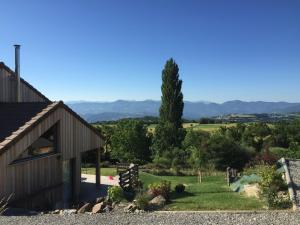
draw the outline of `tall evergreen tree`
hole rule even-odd
[[[178,66],[172,58],[167,61],[164,68],[162,72],[162,84],[161,88],[162,94],[161,100],[160,115],[160,120],[156,130],[154,138],[153,149],[157,155],[162,155],[169,152],[172,149],[176,147],[180,147],[183,139],[182,118],[183,110],[184,106],[183,99],[183,95],[181,91],[182,84],[182,80],[179,79],[179,70]]]

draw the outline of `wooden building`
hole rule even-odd
[[[24,80],[19,77],[18,60],[16,55],[16,70],[12,71],[5,64],[0,62],[0,199],[8,196],[12,194],[14,203],[20,205],[33,208],[58,205],[64,205],[72,201],[77,201],[80,193],[81,175],[81,154],[86,151],[97,150],[96,183],[100,185],[100,171],[99,167],[100,155],[100,150],[103,145],[103,140],[100,133],[62,102],[52,102],[46,97]]]

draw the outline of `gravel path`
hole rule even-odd
[[[289,160],[289,167],[291,178],[294,184],[294,188],[296,192],[296,199],[297,203],[296,203],[299,208],[300,206],[300,160]]]
[[[85,214],[83,215],[68,215],[64,216],[56,215],[46,215],[27,217],[0,217],[0,224],[10,225],[11,224],[43,224],[52,225],[56,224],[60,225],[73,224],[88,224],[126,225],[153,225],[193,225],[197,224],[214,225],[240,225],[244,224],[251,225],[261,225],[259,224],[267,225],[300,225],[300,212],[295,213],[291,212],[282,212],[270,211],[268,212],[241,212],[243,213],[234,212],[163,212],[131,214],[125,213],[113,213],[90,215]]]

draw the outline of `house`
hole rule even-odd
[[[53,102],[20,77],[19,58],[20,46],[15,46],[16,69],[13,71],[0,61],[0,199],[8,196],[13,195],[12,200],[14,204],[33,208],[42,208],[46,206],[65,205],[78,199],[80,193],[81,177],[81,153],[93,150],[97,152],[96,179],[96,184],[100,185],[100,171],[99,167],[100,155],[100,150],[104,144],[101,134],[83,119],[61,101],[57,102]]]

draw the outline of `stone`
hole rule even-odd
[[[64,210],[60,210],[60,213],[58,214],[63,215],[69,215],[76,214],[77,210],[75,209],[66,209]]]
[[[138,207],[134,204],[132,203],[130,204],[124,208],[124,211],[127,212],[134,212],[137,208]]]
[[[57,209],[53,211],[52,214],[59,214],[61,212],[59,211],[61,210]]]
[[[248,197],[252,197],[259,198],[259,191],[260,193],[259,185],[257,184],[247,184],[249,185],[244,185],[244,191],[246,196]]]
[[[152,199],[149,203],[150,210],[151,209],[160,209],[164,207],[166,203],[166,199],[161,195],[158,196]]]
[[[103,212],[109,213],[108,212],[112,211],[113,207],[112,209],[112,206],[108,205],[103,209]]]
[[[100,202],[102,203],[98,203],[93,206],[92,211],[93,214],[100,213],[101,213],[105,206],[104,202]]]
[[[78,213],[84,213],[90,211],[92,208],[92,204],[91,203],[87,203],[83,205],[77,212]]]
[[[104,202],[105,198],[103,197],[99,197],[98,199],[97,197],[95,203],[97,204],[103,202]]]

